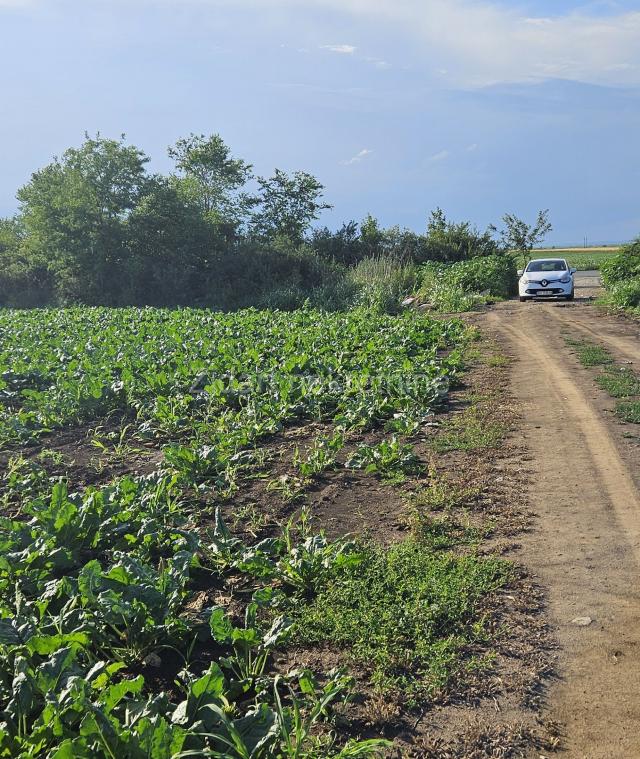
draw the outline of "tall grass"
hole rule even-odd
[[[414,264],[402,262],[392,258],[373,257],[364,259],[347,275],[349,280],[357,289],[356,304],[383,313],[395,314],[400,310],[403,298],[414,292],[417,285],[417,270]]]

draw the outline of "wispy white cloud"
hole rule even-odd
[[[341,162],[344,165],[351,165],[360,162],[373,153],[373,150],[367,149],[363,149],[355,155],[349,159]]]
[[[469,152],[473,152],[477,151],[478,147],[479,147],[477,143],[473,143],[473,144],[468,145],[466,149],[468,153]]]
[[[640,11],[620,11],[612,4],[609,14],[590,12],[588,4],[580,10],[536,17],[522,11],[524,3],[498,4],[489,0],[304,0],[304,7],[321,7],[344,12],[357,17],[368,17],[399,28],[424,43],[424,60],[435,69],[446,70],[448,83],[464,87],[480,86],[509,81],[538,81],[548,78],[560,78],[597,84],[624,86],[640,85]],[[286,5],[301,9],[302,0],[260,0],[266,4]],[[337,52],[355,52],[350,45],[333,45]],[[257,0],[234,0],[247,3]]]
[[[391,68],[391,64],[384,60],[376,57],[367,56],[363,60],[368,63],[373,65],[376,68],[383,70]]]
[[[388,22],[404,25],[410,33],[424,40],[429,54],[436,56],[452,81],[464,86],[481,86],[499,82],[537,80],[554,77],[604,84],[624,85],[640,84],[640,12],[613,13],[607,16],[590,14],[586,11],[560,14],[550,17],[532,18],[515,9],[480,0],[339,0],[340,4],[356,14],[376,15]]]
[[[345,44],[341,44],[337,45],[323,45],[319,46],[320,49],[339,54],[352,56],[358,60],[363,61],[368,64],[372,65],[376,68],[382,70],[391,68],[391,64],[381,58],[369,56],[355,55],[358,49],[356,46]]]
[[[335,45],[324,45],[320,46],[321,49],[340,54],[352,55],[356,52],[357,48],[355,46],[346,44],[339,44]]]
[[[447,150],[443,150],[433,155],[428,160],[433,163],[444,161],[450,157],[450,152]]]

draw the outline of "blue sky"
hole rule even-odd
[[[319,177],[334,208],[322,218],[330,227],[371,212],[383,222],[423,230],[429,211],[440,205],[452,219],[469,219],[483,228],[509,211],[532,219],[540,208],[550,207],[554,230],[548,242],[558,244],[628,240],[640,231],[640,0],[618,2],[433,0],[0,0],[0,71],[2,114],[0,121],[0,215],[16,210],[15,192],[34,171],[69,146],[80,144],[85,131],[117,136],[122,133],[151,156],[153,169],[167,171],[166,145],[191,132],[219,132],[237,155],[249,160],[262,175],[277,168],[308,170]]]

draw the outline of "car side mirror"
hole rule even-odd
[[[570,271],[571,274],[575,274],[577,271],[577,269],[575,268],[571,268]]]
[[[523,276],[524,272],[524,270],[520,269],[517,270],[517,274],[519,277]]]

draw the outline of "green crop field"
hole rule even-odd
[[[533,258],[552,257],[561,257],[566,259],[570,266],[574,267],[581,271],[594,270],[598,270],[602,263],[610,259],[619,252],[619,247],[605,247],[599,248],[596,247],[592,248],[540,249],[533,251]]]
[[[396,318],[357,311],[338,316],[305,309],[290,314],[250,310],[230,315],[196,310],[86,308],[0,312],[0,684],[0,756],[85,757],[351,757],[376,754],[385,742],[337,735],[326,726],[332,704],[345,703],[354,687],[347,668],[318,672],[284,665],[291,646],[338,645],[350,661],[376,661],[368,677],[379,693],[401,691],[416,702],[445,685],[460,666],[458,653],[482,635],[481,599],[509,579],[510,566],[499,559],[442,551],[473,538],[471,530],[444,541],[441,530],[428,531],[389,550],[356,538],[329,539],[313,530],[300,498],[322,473],[346,466],[395,483],[420,467],[409,438],[441,402],[462,368],[461,348],[469,332],[462,322],[409,314]],[[294,448],[293,472],[283,476],[274,444],[290,431],[307,430],[306,445]],[[258,509],[257,485],[268,495],[265,509]],[[354,609],[353,598],[367,593],[367,607]],[[361,435],[377,429],[378,443]]]

